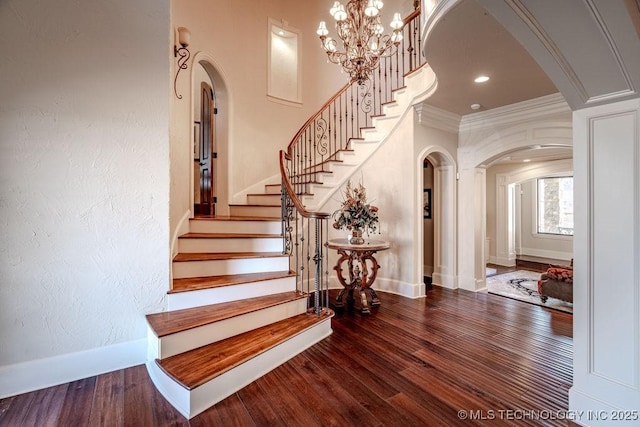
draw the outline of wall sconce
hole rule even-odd
[[[178,66],[174,80],[174,90],[175,94],[178,99],[182,99],[182,95],[177,94],[177,79],[179,74],[181,70],[189,68],[187,62],[190,56],[190,52],[187,48],[190,42],[190,31],[185,27],[177,27],[177,36],[178,44],[174,44],[174,57],[180,56],[177,63]]]

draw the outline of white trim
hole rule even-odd
[[[520,255],[531,256],[560,260],[564,260],[568,261],[573,258],[573,254],[565,252],[548,250],[534,248],[530,248],[522,247]]]
[[[511,267],[516,265],[516,258],[505,258],[494,256],[490,256],[489,259],[489,263],[504,266]]]
[[[548,118],[572,112],[561,93],[557,93],[508,105],[481,112],[464,115],[461,120],[460,125],[460,131],[470,131],[496,127],[502,125],[515,125],[516,123],[527,122]]]
[[[456,114],[432,106],[424,102],[413,105],[413,107],[418,117],[418,122],[422,125],[442,130],[453,133],[457,133],[459,129],[462,117]]]
[[[122,343],[41,359],[0,367],[0,399],[69,382],[145,363],[147,355],[147,338]]]
[[[250,359],[204,384],[189,391],[168,377],[158,366],[155,361],[148,361],[146,364],[151,380],[163,396],[184,416],[189,419],[193,417],[276,368],[313,345],[331,335],[331,317],[327,316],[325,320],[316,324],[274,347]]]
[[[391,293],[413,299],[426,296],[426,286],[423,282],[414,284],[389,278],[380,277],[378,276],[373,284],[371,288],[376,291]],[[337,276],[329,276],[330,289],[344,289],[339,283]]]
[[[449,289],[457,289],[458,287],[456,276],[448,274],[434,273],[432,277],[432,286],[438,286],[443,287]]]
[[[414,299],[421,297],[426,296],[426,286],[423,281],[414,284],[393,279],[381,277],[377,277],[372,287],[375,291],[381,291],[395,294]]]
[[[173,259],[178,252],[178,238],[180,235],[188,233],[189,231],[190,218],[193,218],[193,213],[189,208],[183,216],[179,221],[173,234],[171,240],[171,259]]]

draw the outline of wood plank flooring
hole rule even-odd
[[[361,316],[358,311],[337,314],[332,320],[334,333],[328,338],[189,421],[176,412],[153,387],[143,365],[0,400],[0,426],[332,426],[456,426],[461,425],[564,426],[572,423],[557,419],[531,420],[537,410],[548,414],[567,409],[572,375],[572,315],[493,295],[436,288],[426,298],[413,300],[379,291],[382,305],[369,316]],[[469,417],[471,411],[485,419],[460,419],[459,410]]]

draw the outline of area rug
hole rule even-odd
[[[517,271],[487,277],[486,281],[488,292],[491,294],[503,296],[533,304],[569,313],[573,313],[573,305],[569,303],[553,298],[548,298],[545,304],[541,302],[537,288],[537,282],[541,273],[522,270]]]

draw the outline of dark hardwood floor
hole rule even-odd
[[[153,387],[143,365],[0,400],[0,426],[201,426],[366,426],[568,425],[568,421],[552,418],[568,408],[568,392],[572,379],[572,315],[488,294],[434,288],[426,298],[413,300],[380,291],[382,305],[369,316],[362,316],[356,311],[336,315],[333,320],[333,335],[189,421],[176,412]]]

